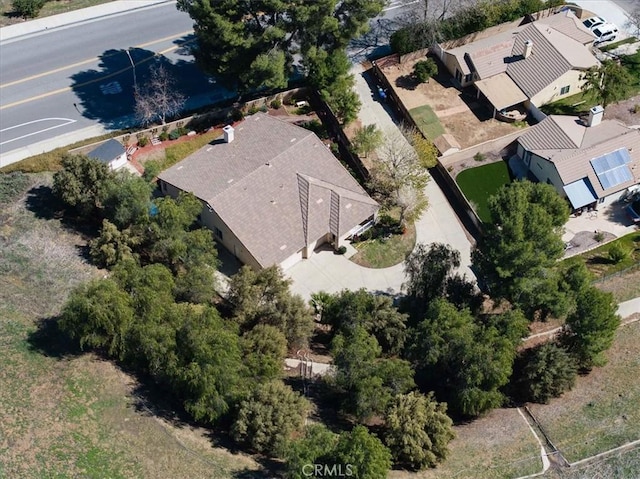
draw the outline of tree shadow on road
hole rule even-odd
[[[71,76],[72,89],[80,101],[75,105],[84,117],[97,121],[110,129],[124,129],[136,125],[134,91],[136,86],[141,89],[149,82],[152,69],[162,66],[174,82],[173,89],[185,98],[210,93],[213,88],[210,78],[200,71],[194,61],[179,60],[174,62],[149,50],[133,48],[126,50],[107,50],[100,57],[99,69],[86,70]],[[188,51],[189,37],[177,40],[178,50]]]

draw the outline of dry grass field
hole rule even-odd
[[[30,176],[30,192],[20,194],[19,200],[0,205],[0,365],[0,478],[110,478],[237,478],[263,477],[252,473],[260,468],[252,458],[213,446],[208,431],[171,417],[171,411],[163,410],[163,414],[152,414],[146,404],[159,405],[157,400],[152,401],[137,380],[114,365],[91,354],[81,354],[72,350],[49,327],[45,335],[38,327],[41,322],[57,316],[70,290],[78,284],[103,273],[84,261],[82,255],[86,242],[83,237],[65,227],[59,219],[49,217],[47,193],[51,175]]]

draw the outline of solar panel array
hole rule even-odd
[[[606,190],[633,179],[632,173],[628,165],[631,161],[629,153],[625,147],[614,151],[593,159],[590,162],[598,178],[603,189]]]

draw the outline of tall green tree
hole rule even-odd
[[[384,0],[323,0],[311,2],[300,2],[293,0],[252,0],[239,2],[235,0],[178,0],[178,8],[188,13],[195,22],[194,28],[198,43],[195,53],[196,59],[208,72],[221,77],[231,83],[239,82],[242,89],[276,86],[284,86],[283,80],[288,78],[295,55],[301,53],[304,60],[318,54],[317,50],[324,50],[330,55],[345,48],[350,40],[366,32],[369,20],[379,14],[385,4]]]
[[[413,75],[419,83],[423,83],[427,82],[436,74],[438,70],[437,65],[431,57],[427,59],[416,62],[414,66]]]
[[[74,290],[66,303],[60,316],[59,325],[60,329],[74,339],[78,340],[81,347],[104,348],[110,356],[121,359],[125,356],[127,349],[127,337],[134,320],[134,310],[130,296],[125,292],[121,290],[117,283],[109,279],[95,280]]]
[[[335,376],[330,379],[330,383],[339,395],[343,412],[352,414],[360,421],[365,421],[374,416],[383,414],[389,402],[394,395],[405,393],[414,388],[413,372],[408,362],[398,359],[379,359],[381,349],[374,336],[370,335],[362,326],[356,326],[346,334],[340,334],[335,337],[332,343],[333,364],[336,370]]]
[[[453,423],[446,413],[446,404],[436,402],[432,395],[425,396],[417,392],[397,396],[393,399],[385,415],[385,425],[384,442],[391,452],[396,465],[414,470],[420,470],[430,467],[434,467],[448,456],[448,444],[455,436],[452,427]]]
[[[560,197],[551,185],[526,181],[519,181],[504,186],[496,194],[489,198],[489,207],[491,215],[491,223],[485,225],[485,234],[472,254],[472,260],[492,296],[506,298],[525,311],[540,308],[553,306],[553,302],[564,298],[557,293],[559,279],[551,268],[564,252],[564,244],[562,240],[563,225],[568,221],[569,209],[565,200]],[[567,312],[564,306],[555,312],[559,315]],[[548,297],[555,298],[550,303]]]
[[[109,188],[105,200],[105,217],[121,229],[125,229],[135,224],[145,223],[149,215],[153,186],[142,178],[136,176],[125,170],[117,171],[114,177],[114,181],[109,184]]]
[[[353,140],[353,144],[358,154],[367,157],[369,153],[373,151],[377,148],[382,145],[383,139],[383,135],[381,129],[380,131],[374,123],[357,129]]]
[[[237,416],[231,428],[232,437],[238,442],[248,444],[253,450],[276,456],[284,455],[286,445],[293,433],[302,429],[305,418],[310,409],[310,405],[308,401],[278,379],[257,386],[240,404]]]
[[[430,302],[437,298],[445,297],[461,308],[468,307],[474,310],[478,309],[482,302],[482,298],[476,290],[475,285],[462,276],[455,272],[460,266],[460,253],[448,245],[440,243],[433,243],[430,245],[418,244],[406,259],[404,265],[405,274],[407,278],[407,295],[404,301],[416,322],[422,320]]]
[[[67,155],[61,161],[62,168],[53,175],[53,192],[67,205],[76,209],[78,213],[84,216],[94,215],[104,208],[104,203],[109,193],[114,175],[107,165],[101,162],[82,155]]]
[[[562,336],[562,342],[567,349],[575,358],[580,368],[588,370],[595,366],[601,366],[607,363],[604,353],[609,349],[613,342],[616,330],[620,323],[620,317],[616,314],[617,306],[611,293],[601,291],[594,287],[589,287],[582,290],[579,294],[576,301],[576,309],[574,313],[570,314],[567,318]]]
[[[273,326],[262,324],[258,324],[252,329],[243,334],[241,343],[243,351],[244,363],[247,368],[249,376],[260,382],[281,377],[283,373],[283,366],[287,351],[287,341],[285,335],[277,328]]]
[[[331,432],[322,424],[311,424],[304,429],[304,434],[301,438],[291,441],[286,447],[284,456],[285,462],[285,477],[288,479],[304,479],[310,477],[310,474],[315,474],[314,465],[318,464],[322,467],[325,460],[327,465],[331,464],[331,455],[337,444],[338,439],[338,435]]]
[[[407,316],[398,311],[390,297],[382,295],[375,295],[363,289],[356,291],[344,290],[332,297],[322,312],[322,321],[332,326],[332,337],[340,333],[348,333],[358,326],[362,326],[367,332],[375,337],[380,346],[383,353],[390,355],[398,355],[402,349],[405,340]]]
[[[332,456],[335,460],[334,464],[341,465],[340,472],[344,475],[349,475],[358,479],[376,479],[385,478],[392,464],[390,452],[377,437],[368,432],[366,428],[362,426],[355,426],[350,432],[346,432],[341,434]]]
[[[135,252],[136,247],[140,244],[140,238],[134,235],[130,228],[122,230],[108,220],[104,218],[98,237],[89,241],[90,253],[93,262],[100,267],[111,268],[120,262],[130,259],[134,259],[138,256]]]
[[[563,348],[552,342],[548,342],[526,350],[519,356],[514,367],[513,386],[513,393],[516,398],[523,401],[530,401],[542,403],[547,403],[552,399],[571,389],[575,384],[577,373],[577,366],[574,358]]]
[[[214,308],[204,308],[197,314],[191,314],[176,332],[176,350],[178,354],[176,368],[172,375],[172,385],[178,394],[184,401],[185,408],[196,420],[214,424],[222,417],[228,414],[230,410],[246,392],[247,383],[243,379],[247,373],[243,364],[239,337],[236,329],[222,320]]]
[[[228,299],[232,307],[234,317],[244,330],[252,329],[258,324],[267,324],[278,328],[286,337],[290,348],[300,348],[306,344],[313,330],[314,322],[311,311],[300,297],[291,293],[289,289],[290,280],[284,278],[281,270],[275,266],[265,268],[257,272],[245,265],[240,271],[231,278],[229,285]]]
[[[633,77],[624,66],[613,60],[606,59],[601,62],[600,66],[589,69],[581,78],[584,82],[582,88],[586,92],[590,92],[605,109],[609,104],[614,103],[626,98],[630,92],[635,79]]]
[[[438,400],[446,402],[453,414],[464,417],[477,416],[488,410],[500,406],[504,399],[501,389],[508,381],[511,375],[515,354],[514,334],[505,334],[505,321],[498,319],[489,320],[484,323],[476,323],[473,317],[468,310],[458,310],[455,306],[443,299],[436,299],[431,303],[423,321],[409,334],[412,339],[406,354],[416,369],[416,381],[423,391],[434,391]]]

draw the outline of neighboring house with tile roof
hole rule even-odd
[[[106,164],[113,170],[119,169],[127,163],[127,156],[125,147],[121,143],[114,139],[110,139],[88,153],[87,156]]]
[[[182,191],[191,192],[203,202],[201,222],[213,231],[217,240],[243,263],[257,269],[279,264],[284,269],[313,254],[314,249],[324,243],[331,243],[337,249],[353,231],[376,216],[379,206],[366,192],[313,132],[262,113],[258,113],[248,117],[234,127],[225,127],[224,137],[209,144],[159,175],[160,191],[175,197]]]
[[[454,77],[457,83],[463,87],[474,85],[478,96],[486,98],[494,109],[494,114],[522,104],[525,109],[536,107],[579,92],[584,81],[581,77],[587,69],[600,65],[590,48],[595,37],[572,12],[568,10],[530,23],[515,22],[499,25],[488,30],[435,46],[434,51]]]
[[[561,196],[566,197],[574,209],[586,207],[594,208],[599,204],[608,204],[620,198],[628,188],[632,188],[640,182],[640,130],[628,128],[615,120],[601,120],[603,112],[602,107],[594,107],[590,113],[589,119],[585,120],[573,116],[551,115],[519,137],[517,141],[517,155],[525,165],[529,173],[539,180],[553,185]]]

